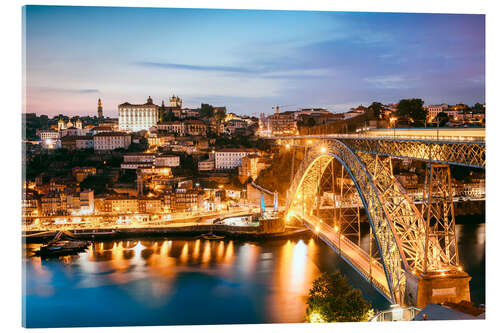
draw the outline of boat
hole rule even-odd
[[[35,253],[43,257],[56,256],[75,254],[85,251],[89,246],[89,242],[85,241],[72,241],[66,240],[64,241],[60,241],[50,242],[46,245],[43,246],[37,251]]]
[[[205,233],[207,234],[202,234],[201,237],[207,240],[218,240],[223,239],[226,237],[221,235],[216,235],[212,233]]]
[[[67,231],[60,231],[56,233],[54,238],[45,245],[41,246],[39,250],[34,253],[43,257],[58,256],[73,254],[77,254],[86,250],[91,243],[87,241],[75,240],[74,235]],[[71,239],[68,240],[62,240],[63,235]]]

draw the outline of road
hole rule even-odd
[[[372,258],[370,264],[370,258],[368,254],[347,238],[337,232],[330,226],[314,216],[304,216],[300,214],[294,214],[294,216],[298,218],[312,231],[316,234],[339,254],[368,281],[373,283],[375,287],[387,297],[389,297],[389,290],[385,273],[382,264],[378,261]]]

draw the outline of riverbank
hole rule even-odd
[[[215,233],[231,239],[262,240],[303,237],[302,236],[312,234],[307,228],[297,227],[286,227],[284,232],[266,233],[262,233],[255,227],[242,227],[219,225],[207,225],[202,225],[167,227],[126,228],[120,228],[78,229],[67,230],[73,234],[75,238],[85,240],[103,240],[128,239],[142,237],[198,237],[207,233]],[[37,243],[44,242],[53,238],[58,231],[49,231],[47,232],[28,232],[22,235],[23,242],[28,243]]]

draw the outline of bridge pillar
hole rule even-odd
[[[470,295],[469,282],[471,278],[467,273],[459,271],[445,274],[437,272],[428,273],[417,276],[408,274],[405,296],[405,304],[414,305],[420,308],[424,308],[427,304],[431,303],[440,304],[446,302],[458,303],[463,300],[470,301]]]

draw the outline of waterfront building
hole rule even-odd
[[[215,152],[215,169],[232,169],[241,166],[241,161],[243,157],[252,154],[258,154],[259,151],[257,149],[249,148],[224,148]]]
[[[41,215],[46,216],[67,215],[67,202],[65,198],[58,193],[54,192],[40,198],[40,209]]]
[[[131,143],[131,136],[125,133],[119,132],[105,132],[94,135],[93,139],[94,141],[94,151],[110,151],[119,148],[128,149]]]
[[[178,189],[175,191],[167,193],[164,197],[164,202],[166,207],[168,207],[171,212],[177,212],[196,211],[202,207],[202,202],[203,196],[201,192],[195,189]]]
[[[127,196],[113,196],[106,199],[104,207],[104,211],[108,212],[119,213],[138,213],[139,211],[138,201],[137,198],[131,198]]]
[[[118,120],[119,124],[119,129],[125,131],[133,131],[135,132],[143,130],[149,130],[151,127],[156,125],[158,121],[158,106],[154,104],[150,96],[145,104],[131,104],[127,102],[123,103],[118,106],[118,112],[119,116]]]
[[[81,191],[74,191],[76,192],[66,194],[65,198],[66,200],[66,208],[68,213],[72,215],[85,215],[90,214],[94,212],[94,194],[93,190],[86,190]]]
[[[159,198],[142,198],[138,199],[138,205],[139,213],[147,213],[152,214],[161,213],[163,210],[163,201]]]
[[[27,189],[23,191],[23,193],[21,206],[22,208],[22,212],[23,216],[36,216],[38,215],[39,207],[39,201],[37,197],[37,191]]]

